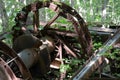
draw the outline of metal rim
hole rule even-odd
[[[26,30],[21,28],[24,28],[22,27],[26,28],[26,22],[28,15],[31,11],[34,13],[35,20],[33,24],[37,25],[35,26],[36,28],[34,28],[34,30],[35,32],[37,28],[38,29],[39,21],[38,17],[37,19],[38,15],[38,11],[41,7],[42,8],[46,7],[52,10],[57,13],[57,16],[56,14],[52,20],[51,18],[51,22],[50,20],[44,27],[44,30],[48,29],[51,24],[60,16],[64,17],[66,19],[70,20],[74,26],[74,30],[75,32],[78,36],[78,40],[82,48],[82,52],[87,55],[89,56],[93,55],[91,54],[92,50],[92,40],[86,24],[82,17],[78,14],[76,10],[65,4],[60,2],[59,3],[57,2],[46,1],[42,2],[43,1],[38,1],[36,2],[28,5],[23,8],[22,9],[17,15],[15,19],[16,23],[16,24],[13,28],[14,34],[13,32],[14,38],[20,35],[16,35],[16,32],[23,32]],[[21,29],[20,30],[16,30],[17,27]],[[77,22],[74,18],[74,16],[77,20]]]
[[[18,56],[16,52],[9,47],[9,46],[4,43],[0,41],[0,50],[5,52],[5,54],[6,54],[12,58],[17,58],[14,60],[19,68],[20,71],[24,79],[28,80],[32,80],[32,79],[31,75],[29,71],[25,66],[25,65],[22,61]]]

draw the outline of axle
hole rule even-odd
[[[1,46],[0,47],[0,76],[4,75],[8,77],[4,77],[2,78],[1,76],[0,80],[18,80],[22,78],[26,80],[29,80],[27,79],[31,80],[32,78],[29,72],[29,70],[32,66],[37,65],[35,66],[39,66],[39,69],[42,74],[46,73],[47,71],[48,68],[49,70],[51,61],[50,53],[55,50],[54,41],[52,40],[53,39],[47,36],[44,37],[40,39],[39,39],[42,43],[42,45],[37,48],[33,47],[34,48],[30,47],[32,48],[27,48],[23,50],[16,54],[15,51],[8,46],[2,42],[0,41]],[[15,73],[18,72],[19,71],[21,73],[20,75]],[[17,68],[17,67],[19,68],[18,70]],[[16,68],[17,70],[16,72]],[[14,69],[15,68],[15,71]],[[20,77],[21,76],[23,77]]]
[[[49,37],[45,36],[47,37],[43,37],[41,40],[43,44],[38,48],[31,48],[25,49],[18,53],[18,55],[22,60],[28,69],[30,68],[39,61],[40,65],[44,64],[45,66],[43,67],[48,66],[50,66],[50,60],[51,62],[50,55],[50,54],[54,49],[55,48],[53,40]],[[47,59],[45,61],[42,59]],[[48,60],[48,62],[44,62],[47,60]],[[43,63],[41,63],[42,60]]]

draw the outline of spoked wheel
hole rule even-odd
[[[31,75],[29,71],[25,66],[24,64],[15,52],[14,50],[13,50],[4,43],[0,41],[0,70],[1,68],[0,73],[1,78],[0,79],[3,80],[19,80],[23,79],[23,78],[27,80],[31,80],[32,79]]]
[[[45,36],[49,36],[50,37],[54,40],[54,45],[55,43],[56,48],[52,54],[51,52],[51,58],[53,58],[53,60],[53,61],[57,58],[59,58],[61,63],[61,64],[65,64],[64,60],[62,59],[65,58],[71,59],[74,58],[83,59],[87,60],[90,55],[91,57],[92,47],[92,41],[86,24],[82,18],[74,9],[67,5],[63,3],[59,2],[43,1],[45,2],[38,1],[36,2],[28,5],[21,10],[17,15],[15,19],[16,23],[16,24],[13,28],[14,34],[13,32],[14,39],[13,41],[18,37],[23,34],[29,33],[39,38],[39,39]],[[55,12],[56,14],[53,18],[44,24],[38,24],[40,23],[39,16],[39,9],[41,9],[42,8],[47,8]],[[62,26],[52,27],[53,23],[59,19],[59,17],[65,18],[66,20],[72,24],[72,26],[71,27],[67,26]],[[26,23],[28,16],[28,14],[31,12],[33,12],[33,30],[29,30],[28,27],[28,25]],[[43,26],[42,27],[42,30],[39,30],[39,25]],[[53,56],[54,55],[55,58],[54,59]],[[62,75],[61,77],[63,77]]]

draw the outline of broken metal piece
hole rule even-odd
[[[23,8],[21,12],[18,13],[15,19],[16,23],[16,24],[13,28],[14,34],[13,32],[14,39],[21,35],[21,34],[25,34],[22,32],[24,32],[21,28],[24,27],[26,27],[27,29],[26,22],[28,15],[30,12],[31,11],[35,12],[36,11],[42,8],[46,7],[54,11],[54,13],[55,11],[57,15],[53,17],[50,21],[47,22],[43,29],[44,32],[43,35],[47,34],[47,30],[54,21],[60,16],[72,22],[73,26],[73,28],[75,32],[78,36],[77,38],[79,42],[80,46],[81,44],[82,51],[83,53],[89,56],[91,56],[92,48],[92,40],[90,34],[88,30],[87,25],[83,19],[77,12],[76,10],[65,4],[61,2],[58,3],[49,1],[36,1],[35,3],[31,4],[28,5]],[[33,23],[34,24],[38,25],[39,24],[38,22],[38,18],[37,20],[36,18],[37,22]],[[20,29],[21,30],[16,30],[16,28],[20,28]],[[37,17],[39,17],[38,15]],[[36,28],[38,28],[37,26]],[[35,30],[37,29],[33,29]],[[36,31],[32,31],[34,32]],[[16,34],[17,33],[19,34]]]
[[[46,73],[50,66],[51,58],[50,53],[55,50],[54,40],[50,37],[46,37],[51,35],[47,31],[54,21],[60,16],[72,22],[74,31],[77,36],[75,39],[77,40],[79,45],[80,43],[80,48],[82,48],[83,55],[87,55],[89,56],[91,55],[92,47],[92,40],[86,24],[82,17],[72,8],[69,6],[65,4],[60,2],[59,4],[54,2],[48,1],[38,1],[36,2],[28,5],[23,8],[17,15],[15,19],[17,25],[13,26],[13,42],[14,40],[13,48],[15,49],[13,50],[9,48],[9,49],[13,51],[11,53],[6,51],[6,47],[5,49],[0,46],[0,49],[6,53],[4,54],[6,54],[13,58],[11,60],[15,61],[20,70],[21,74],[25,80],[27,79],[30,80],[32,79],[31,75],[28,69],[34,65],[36,63],[40,70],[43,74]],[[47,22],[42,31],[38,29],[39,25],[39,17],[38,13],[39,9],[46,7],[52,10],[58,14],[49,21]],[[75,51],[74,50],[74,43],[69,45],[67,45],[65,46],[65,43],[69,44],[66,39],[66,42],[59,42],[63,48],[65,49],[63,49],[61,48],[60,51],[65,50],[65,52],[70,53],[74,56],[72,57],[79,57]],[[31,11],[34,13],[34,20],[33,22],[34,30],[28,30],[27,27],[26,22],[28,15]],[[54,36],[54,33],[52,37],[55,38],[55,39],[56,43],[59,39],[56,38],[56,33]],[[40,40],[41,40],[43,44],[41,44]],[[39,34],[40,32],[42,35],[42,36]],[[35,36],[30,36],[31,34]],[[55,45],[58,46],[59,46],[59,44]],[[17,53],[14,52],[14,50],[16,51]],[[29,36],[26,35],[30,34],[29,35]],[[63,36],[62,36],[62,37],[66,38]],[[33,33],[36,32],[35,34]],[[64,45],[64,47],[62,46],[63,45]],[[43,34],[42,32],[43,30]],[[51,31],[50,33],[52,33]],[[18,52],[18,56],[17,54]],[[20,42],[22,43],[19,43]],[[61,54],[62,56],[62,53]]]
[[[78,70],[78,74],[77,72],[72,78],[72,80],[79,80],[87,78],[100,66],[98,65],[101,65],[104,60],[103,55],[104,57],[105,52],[110,49],[110,48],[120,37],[120,27],[113,36],[109,39],[108,38],[108,42],[107,40],[106,42],[103,46],[97,53],[90,61],[87,65],[84,65],[86,66],[81,69],[83,70]]]

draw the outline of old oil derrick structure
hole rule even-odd
[[[12,29],[13,41],[13,45],[11,49],[8,45],[7,45],[1,41],[0,42],[0,76],[6,76],[4,77],[0,77],[1,80],[22,80],[20,79],[27,80],[32,80],[34,75],[34,71],[36,71],[31,67],[37,67],[38,75],[39,73],[43,75],[49,71],[51,63],[55,61],[56,57],[60,59],[60,64],[65,64],[62,60],[63,57],[69,58],[68,56],[80,59],[84,58],[86,61],[92,54],[92,40],[86,24],[82,18],[76,11],[76,10],[65,4],[60,2],[44,1],[45,2],[39,1],[35,2],[26,6],[19,12],[15,18],[16,23],[13,27]],[[55,12],[56,14],[53,18],[43,24],[42,25],[39,19],[39,12],[41,8],[47,8]],[[59,26],[56,28],[51,26],[59,17],[63,17],[64,18],[68,21],[72,23],[72,30],[63,30],[61,29],[63,26]],[[27,19],[30,12],[33,13],[33,22],[32,20],[33,29],[28,29]],[[75,80],[80,79],[79,76],[85,76],[85,75],[89,76],[87,72],[87,70],[84,74],[80,75],[74,74],[76,75],[72,78]],[[44,28],[41,30],[39,30],[39,25],[40,25]],[[63,74],[62,73],[60,78],[65,78]],[[91,71],[89,67],[88,72]],[[95,69],[98,68],[99,64],[98,65]],[[69,26],[64,26],[66,28]],[[76,46],[79,45],[81,46]]]

